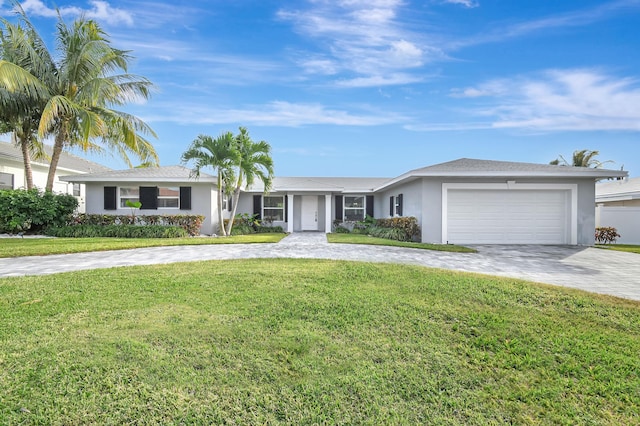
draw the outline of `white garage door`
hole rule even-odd
[[[447,200],[447,238],[449,243],[468,244],[568,244],[570,237],[569,226],[570,222],[569,191],[563,190],[485,190],[449,189]]]

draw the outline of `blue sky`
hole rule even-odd
[[[131,51],[135,59],[131,72],[147,77],[157,86],[151,100],[125,108],[148,122],[159,135],[155,145],[163,165],[177,164],[182,152],[199,133],[214,136],[246,125],[254,140],[267,140],[272,146],[277,176],[396,176],[408,170],[462,157],[544,163],[562,154],[569,160],[574,149],[600,150],[599,160],[613,160],[607,168],[629,170],[631,176],[640,176],[640,0],[565,0],[556,2],[535,0],[318,0],[108,1],[28,0],[21,3],[45,39],[53,35],[56,20],[55,5],[68,23],[81,13],[100,22],[117,47]],[[92,158],[113,168],[126,168],[120,159],[105,156]],[[3,17],[11,17],[9,1],[0,2]]]

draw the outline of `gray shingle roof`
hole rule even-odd
[[[395,184],[420,177],[543,177],[572,177],[597,179],[623,177],[627,176],[627,172],[614,170],[581,167],[559,166],[543,164],[499,161],[462,158],[460,159],[412,170],[387,182],[376,189],[382,189]]]
[[[213,176],[202,172],[199,179],[197,179],[191,176],[191,169],[177,165],[173,166],[139,168],[111,171],[80,175],[66,176],[62,176],[60,180],[71,182],[174,182],[194,182],[198,181],[205,182],[215,182],[216,178]]]
[[[110,168],[88,160],[67,152],[62,152],[58,166],[59,170],[75,171],[77,172],[84,173],[103,172],[111,170]],[[0,142],[0,157],[3,157],[22,162],[22,151],[11,143]],[[32,160],[32,163],[48,166],[48,160]],[[45,144],[45,152],[50,156],[52,153],[52,147]]]
[[[389,178],[368,178],[346,177],[275,177],[272,186],[272,191],[316,191],[349,192],[371,192],[375,187],[380,185],[389,180]],[[247,190],[250,192],[263,192],[263,186],[261,182],[256,182],[252,187]]]

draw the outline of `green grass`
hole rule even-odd
[[[361,234],[345,234],[334,233],[330,234],[327,234],[327,238],[330,243],[361,244],[390,246],[403,247],[431,250],[465,253],[477,253],[477,250],[462,246],[443,244],[417,243],[415,242],[404,242],[381,238],[373,237]]]
[[[167,239],[153,238],[143,239],[119,238],[0,238],[0,258],[24,256],[30,256],[114,250],[162,246],[192,245],[227,244],[265,243],[276,243],[286,236],[286,234],[255,234],[216,238],[212,237],[176,238]]]
[[[399,265],[292,259],[204,262],[98,270],[33,277],[0,279],[0,424],[435,424],[458,425],[512,424],[640,424],[640,303],[514,280]]]
[[[603,244],[601,245],[597,245],[595,246],[596,248],[607,249],[611,250],[627,252],[640,254],[640,245],[634,245],[612,244]]]

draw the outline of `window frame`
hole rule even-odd
[[[177,210],[181,209],[180,208],[180,186],[159,186],[158,188],[157,205],[157,209]],[[176,200],[176,206],[167,206],[161,205],[161,200]],[[170,196],[165,196],[161,195],[163,189],[173,190],[177,194]]]
[[[264,220],[274,222],[285,222],[285,195],[266,195],[262,197],[262,213],[261,217],[263,221]],[[266,198],[280,198],[281,202],[279,207],[266,206]],[[266,211],[280,211],[281,215],[276,218],[272,215],[268,215]]]
[[[348,195],[343,195],[343,220],[349,222],[356,221],[361,221],[365,219],[366,215],[366,209],[367,199],[366,195],[361,195],[352,194]],[[362,205],[359,207],[348,207],[348,202],[346,201],[350,198],[358,198],[362,199]],[[361,210],[362,212],[358,219],[354,219],[349,217],[348,211],[352,212],[357,210]]]
[[[131,187],[133,186],[118,186],[118,200],[117,209],[126,209],[130,207],[126,206],[126,201],[123,202],[123,200],[132,200],[132,202],[140,201],[140,186]],[[137,197],[125,196],[122,195],[122,190],[124,189],[133,190],[137,193]]]
[[[0,189],[7,190],[13,190],[15,185],[15,175],[11,173],[4,172],[0,172],[0,174],[5,175],[7,176],[9,180],[7,185],[0,186]]]

